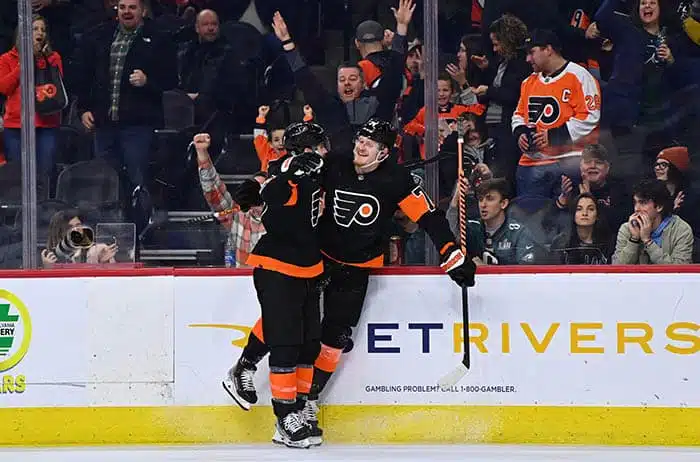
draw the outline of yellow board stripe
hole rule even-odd
[[[330,442],[363,444],[400,443],[512,443],[622,445],[700,445],[700,408],[559,407],[541,406],[346,406],[325,406],[320,417],[326,440]],[[2,408],[0,414],[3,430],[0,434],[0,446],[110,445],[121,444],[254,443],[269,442],[272,435],[273,419],[270,407],[255,407],[247,413],[234,406],[189,407],[105,407],[83,408]]]

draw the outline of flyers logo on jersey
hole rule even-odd
[[[368,226],[374,223],[379,216],[380,208],[380,204],[376,197],[371,195],[356,193],[337,189],[334,196],[333,209],[334,219],[338,225],[349,228],[354,222],[361,226]]]
[[[559,119],[561,112],[560,106],[556,98],[549,96],[530,96],[528,99],[528,119],[530,123],[534,123],[541,122],[547,125],[554,124]]]
[[[312,195],[311,202],[311,225],[315,228],[318,224],[321,215],[323,210],[322,204],[323,194],[321,189],[317,189]]]

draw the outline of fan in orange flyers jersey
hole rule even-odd
[[[557,36],[552,31],[534,30],[528,41],[528,61],[533,67],[534,72],[521,85],[520,99],[512,118],[512,129],[522,153],[519,163],[517,178],[518,195],[527,194],[556,197],[555,190],[562,174],[577,176],[583,147],[598,140],[601,109],[601,95],[598,83],[588,71],[579,65],[568,61],[560,55],[561,45]],[[546,170],[555,173],[551,175],[540,174]]]

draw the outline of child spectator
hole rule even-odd
[[[254,130],[254,146],[261,164],[261,172],[267,172],[269,163],[282,157],[286,154],[283,138],[285,127],[280,125],[273,126],[269,136],[266,125],[268,113],[271,111],[269,106],[264,105],[259,107]],[[313,121],[313,110],[308,104],[303,107],[304,113],[303,121],[308,122]]]
[[[480,116],[484,113],[485,107],[480,104],[475,104],[468,106],[457,104],[451,102],[454,90],[450,76],[446,73],[441,73],[438,78],[438,117],[443,129],[440,136],[439,145],[454,131],[454,126],[458,117],[467,112],[473,113]],[[425,107],[423,107],[412,121],[406,124],[404,130],[406,134],[422,138],[425,134]],[[421,159],[425,159],[425,146],[421,139],[419,142]]]

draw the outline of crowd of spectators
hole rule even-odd
[[[457,124],[464,124],[468,174],[468,251],[479,264],[627,264],[699,262],[694,253],[700,222],[698,205],[700,129],[700,0],[443,0],[440,4],[437,100],[439,153],[426,153],[425,77],[421,1],[203,0],[34,0],[33,34],[36,69],[55,68],[67,90],[68,104],[61,112],[37,113],[37,171],[41,200],[66,200],[64,183],[74,163],[100,161],[100,168],[110,168],[119,176],[118,213],[108,216],[135,223],[139,236],[147,232],[157,210],[216,211],[223,226],[222,247],[235,254],[238,267],[263,231],[257,211],[237,212],[228,190],[236,186],[231,174],[252,176],[284,153],[280,138],[289,122],[314,119],[330,132],[332,149],[351,150],[352,130],[374,116],[394,122],[401,136],[389,161],[404,163],[420,182],[428,162],[436,155],[440,188],[436,202],[456,227]],[[3,100],[3,170],[21,162],[20,63],[17,45],[17,3],[9,0],[0,4],[0,90]],[[402,264],[420,264],[425,261],[425,235],[397,214],[395,235],[401,238]],[[189,142],[198,131],[211,134],[211,157],[195,153]],[[326,43],[328,29],[341,32],[339,43]],[[68,199],[65,208],[85,205]]]

